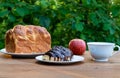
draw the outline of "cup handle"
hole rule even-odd
[[[116,45],[114,46],[118,48],[118,50],[116,51],[114,51],[112,55],[114,55],[118,53],[119,51],[120,53],[120,46]]]

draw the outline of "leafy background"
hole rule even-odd
[[[79,38],[85,40],[86,42],[95,41],[113,42],[119,45],[120,45],[120,1],[118,0],[0,0],[0,48],[4,48],[5,33],[8,29],[13,28],[13,26],[20,24],[25,25],[30,25],[30,24],[42,26],[46,27],[49,32],[50,32],[52,39],[52,46],[57,45],[62,45],[67,47],[70,40],[74,38]]]

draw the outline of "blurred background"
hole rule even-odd
[[[71,39],[78,38],[85,40],[86,42],[95,41],[113,42],[119,45],[120,45],[120,0],[0,0],[0,48],[4,48],[5,44],[5,32],[14,26],[19,24],[26,25],[37,25],[45,27],[50,33],[51,34],[52,42],[52,46],[58,45],[62,45],[63,46],[68,47],[68,44]]]

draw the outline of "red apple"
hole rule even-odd
[[[69,49],[74,53],[72,54],[79,55],[83,55],[85,53],[86,49],[86,44],[84,40],[80,39],[72,39],[69,43]]]

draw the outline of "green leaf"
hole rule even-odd
[[[58,9],[61,14],[65,15],[69,13],[69,9],[67,9],[63,7],[62,7]]]
[[[114,28],[110,25],[112,24],[107,24],[109,23],[105,24],[104,23],[103,30],[109,31],[110,35],[113,35],[115,32]]]
[[[109,30],[111,35],[112,35],[116,32],[115,31],[111,26]]]
[[[50,18],[49,18],[45,16],[40,16],[39,21],[42,26],[48,27],[49,26],[51,21]]]
[[[20,16],[22,17],[28,14],[29,14],[29,10],[28,9],[24,7],[19,7],[21,8],[17,7],[16,9],[16,13]]]
[[[33,24],[39,24],[39,18],[35,17],[33,19]]]
[[[77,18],[76,20],[73,18],[69,18],[72,25],[71,27],[73,30],[76,29],[76,22],[74,21],[78,21],[79,22]]]
[[[112,16],[114,17],[119,15],[120,13],[120,7],[116,6],[112,6],[111,10],[112,12]]]
[[[49,5],[47,0],[41,0],[40,2],[42,7],[45,8],[47,8]]]
[[[99,21],[96,16],[96,13],[92,12],[93,13],[90,13],[89,17],[91,21],[94,26],[98,26],[99,22]]]
[[[83,25],[84,27],[84,23],[82,22],[77,22],[75,25],[76,30],[81,32],[84,28]]]
[[[104,24],[103,29],[104,30],[109,30],[111,26],[111,25],[107,23],[108,24]]]
[[[84,40],[86,39],[86,35],[80,34],[80,38]]]
[[[0,17],[3,17],[9,14],[9,11],[8,10],[4,10],[0,12]]]
[[[12,3],[10,3],[6,1],[7,2],[1,2],[0,4],[0,8],[3,7],[9,7],[13,8],[14,6],[14,4]]]
[[[93,4],[97,5],[97,1],[96,0],[92,0]]]
[[[40,3],[41,2],[37,0],[35,3],[35,5],[39,5]]]
[[[10,15],[9,14],[8,19],[10,22],[15,22],[16,18],[12,15]]]
[[[82,0],[83,4],[88,5],[89,5],[91,0]]]

